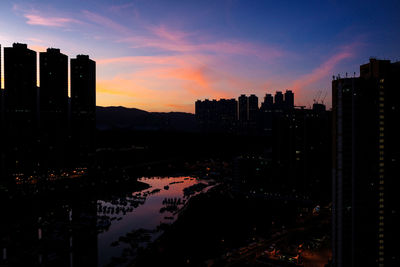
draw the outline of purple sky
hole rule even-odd
[[[154,111],[181,111],[194,112],[195,99],[216,98],[235,98],[244,93],[256,93],[260,99],[267,93],[289,89],[294,90],[296,104],[310,106],[317,95],[321,95],[320,99],[326,94],[325,102],[330,106],[332,75],[358,72],[360,64],[366,63],[371,56],[398,61],[400,57],[400,1],[361,1],[357,2],[321,1],[212,1],[153,1],[149,0],[127,1],[117,0],[73,1],[20,1],[2,0],[0,4],[0,44],[4,47],[16,42],[27,43],[30,48],[39,52],[49,47],[59,48],[71,58],[79,54],[87,54],[97,62],[97,105],[106,106],[119,105]]]

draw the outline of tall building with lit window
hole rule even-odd
[[[85,163],[86,166],[87,156],[94,151],[94,137],[96,125],[95,126],[96,120],[95,114],[96,106],[96,63],[86,55],[78,55],[75,59],[71,59],[71,130],[73,146],[75,147],[77,152],[79,151],[79,160],[81,164]]]
[[[242,122],[243,122],[247,121],[248,117],[248,97],[245,95],[243,94],[239,96],[238,101],[238,120]]]
[[[61,53],[59,49],[50,48],[45,52],[40,52],[40,72],[39,115],[42,148],[42,153],[47,164],[51,167],[61,167],[64,163],[64,157],[66,148],[68,124],[68,57]]]
[[[277,109],[282,109],[284,106],[284,96],[282,92],[280,91],[276,91],[274,98],[274,108]]]
[[[348,78],[335,78],[332,83],[333,148],[333,185],[332,192],[333,210],[332,231],[333,266],[400,266],[400,259],[396,243],[399,239],[399,209],[397,204],[400,200],[397,187],[400,167],[400,134],[398,123],[400,116],[400,62],[392,63],[388,60],[381,60],[371,59],[369,63],[360,66],[360,77]]]
[[[5,113],[6,142],[7,149],[10,155],[7,166],[14,171],[22,171],[34,168],[35,162],[34,148],[37,144],[37,72],[37,55],[35,51],[28,49],[26,44],[14,43],[12,47],[4,47],[4,59]]]
[[[284,93],[285,97],[284,101],[285,105],[285,108],[288,109],[293,109],[294,107],[294,93],[290,90],[286,90],[285,95]]]
[[[253,123],[256,122],[258,115],[259,108],[258,105],[258,98],[256,95],[252,94],[248,97],[248,120]]]
[[[4,133],[5,127],[4,122],[5,124],[4,115],[5,111],[4,110],[4,91],[2,87],[3,86],[2,67],[2,48],[0,44],[0,140],[4,140]],[[5,169],[5,149],[4,145],[0,145],[0,177],[5,177],[6,174]]]

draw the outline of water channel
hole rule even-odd
[[[49,266],[125,266],[133,260],[138,252],[161,235],[167,226],[175,221],[180,210],[185,207],[191,197],[212,187],[207,181],[201,181],[192,177],[143,177],[138,180],[150,187],[140,191],[129,189],[116,192],[108,192],[103,197],[91,198],[72,198],[65,200],[44,200],[21,203],[17,202],[2,208],[4,217],[0,224],[0,240],[1,250],[0,264],[10,265]]]

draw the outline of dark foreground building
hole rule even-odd
[[[1,182],[13,182],[26,179],[22,177],[37,177],[52,172],[62,172],[65,168],[88,167],[89,156],[94,150],[96,94],[96,77],[95,62],[89,59],[89,56],[78,55],[76,59],[71,59],[71,102],[68,96],[68,57],[61,53],[59,49],[50,48],[45,52],[40,53],[40,87],[37,86],[37,53],[29,49],[26,44],[14,43],[12,47],[4,47],[4,89],[0,90],[0,137],[2,141],[0,148],[0,166]]]
[[[43,168],[58,168],[63,167],[65,161],[68,136],[68,57],[61,53],[59,49],[50,48],[45,52],[40,52],[40,105],[39,112],[40,135],[42,146],[41,154],[43,158]]]
[[[23,172],[33,170],[37,164],[35,152],[34,152],[37,145],[38,137],[37,132],[38,128],[37,117],[37,109],[38,105],[37,92],[37,73],[36,69],[37,59],[37,55],[35,51],[28,49],[26,44],[15,43],[12,47],[4,47],[4,73],[5,99],[4,103],[5,119],[4,123],[6,135],[4,144],[9,155],[6,164],[13,172]]]
[[[237,102],[235,99],[228,100],[196,101],[196,117],[200,130],[208,132],[221,132],[241,137],[241,142],[246,143],[253,137],[262,137],[262,142],[254,149],[238,156],[235,161],[235,183],[241,187],[245,184],[253,188],[259,188],[266,185],[271,190],[290,192],[301,191],[316,199],[330,201],[331,167],[331,112],[326,110],[325,105],[321,103],[314,103],[312,110],[294,105],[294,93],[290,90],[286,90],[285,94],[276,91],[275,100],[271,94],[267,94],[259,109],[258,104],[258,98],[254,95],[240,95]],[[232,144],[233,148],[239,144]],[[221,118],[230,118],[225,121]]]
[[[95,111],[96,105],[96,67],[95,62],[86,55],[78,55],[76,59],[71,59],[71,127],[73,147],[75,151],[79,152],[79,164],[87,165],[88,161],[88,155],[94,152],[94,133],[96,125]]]
[[[400,266],[400,258],[398,248],[399,236],[398,181],[400,166],[399,124],[400,108],[400,62],[392,63],[387,60],[381,60],[371,59],[369,63],[360,67],[360,78],[337,78],[332,81],[333,150],[333,266]]]

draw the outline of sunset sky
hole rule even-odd
[[[66,1],[50,0],[24,1],[0,0],[0,45],[11,46],[13,42],[27,43],[30,48],[39,52],[49,47],[60,48],[63,53],[71,57],[81,54],[87,54],[97,62],[97,105],[134,107],[150,111],[179,111],[194,112],[195,99],[235,98],[244,93],[255,93],[261,99],[267,93],[288,89],[295,90],[295,104],[309,106],[320,90],[326,96],[325,101],[330,107],[332,75],[358,72],[360,64],[366,63],[371,56],[394,61],[400,60],[400,1],[323,1],[271,1],[233,0],[221,1],[191,0],[181,1],[167,0],[163,1],[141,0],[134,1],[114,0],[70,0]]]

